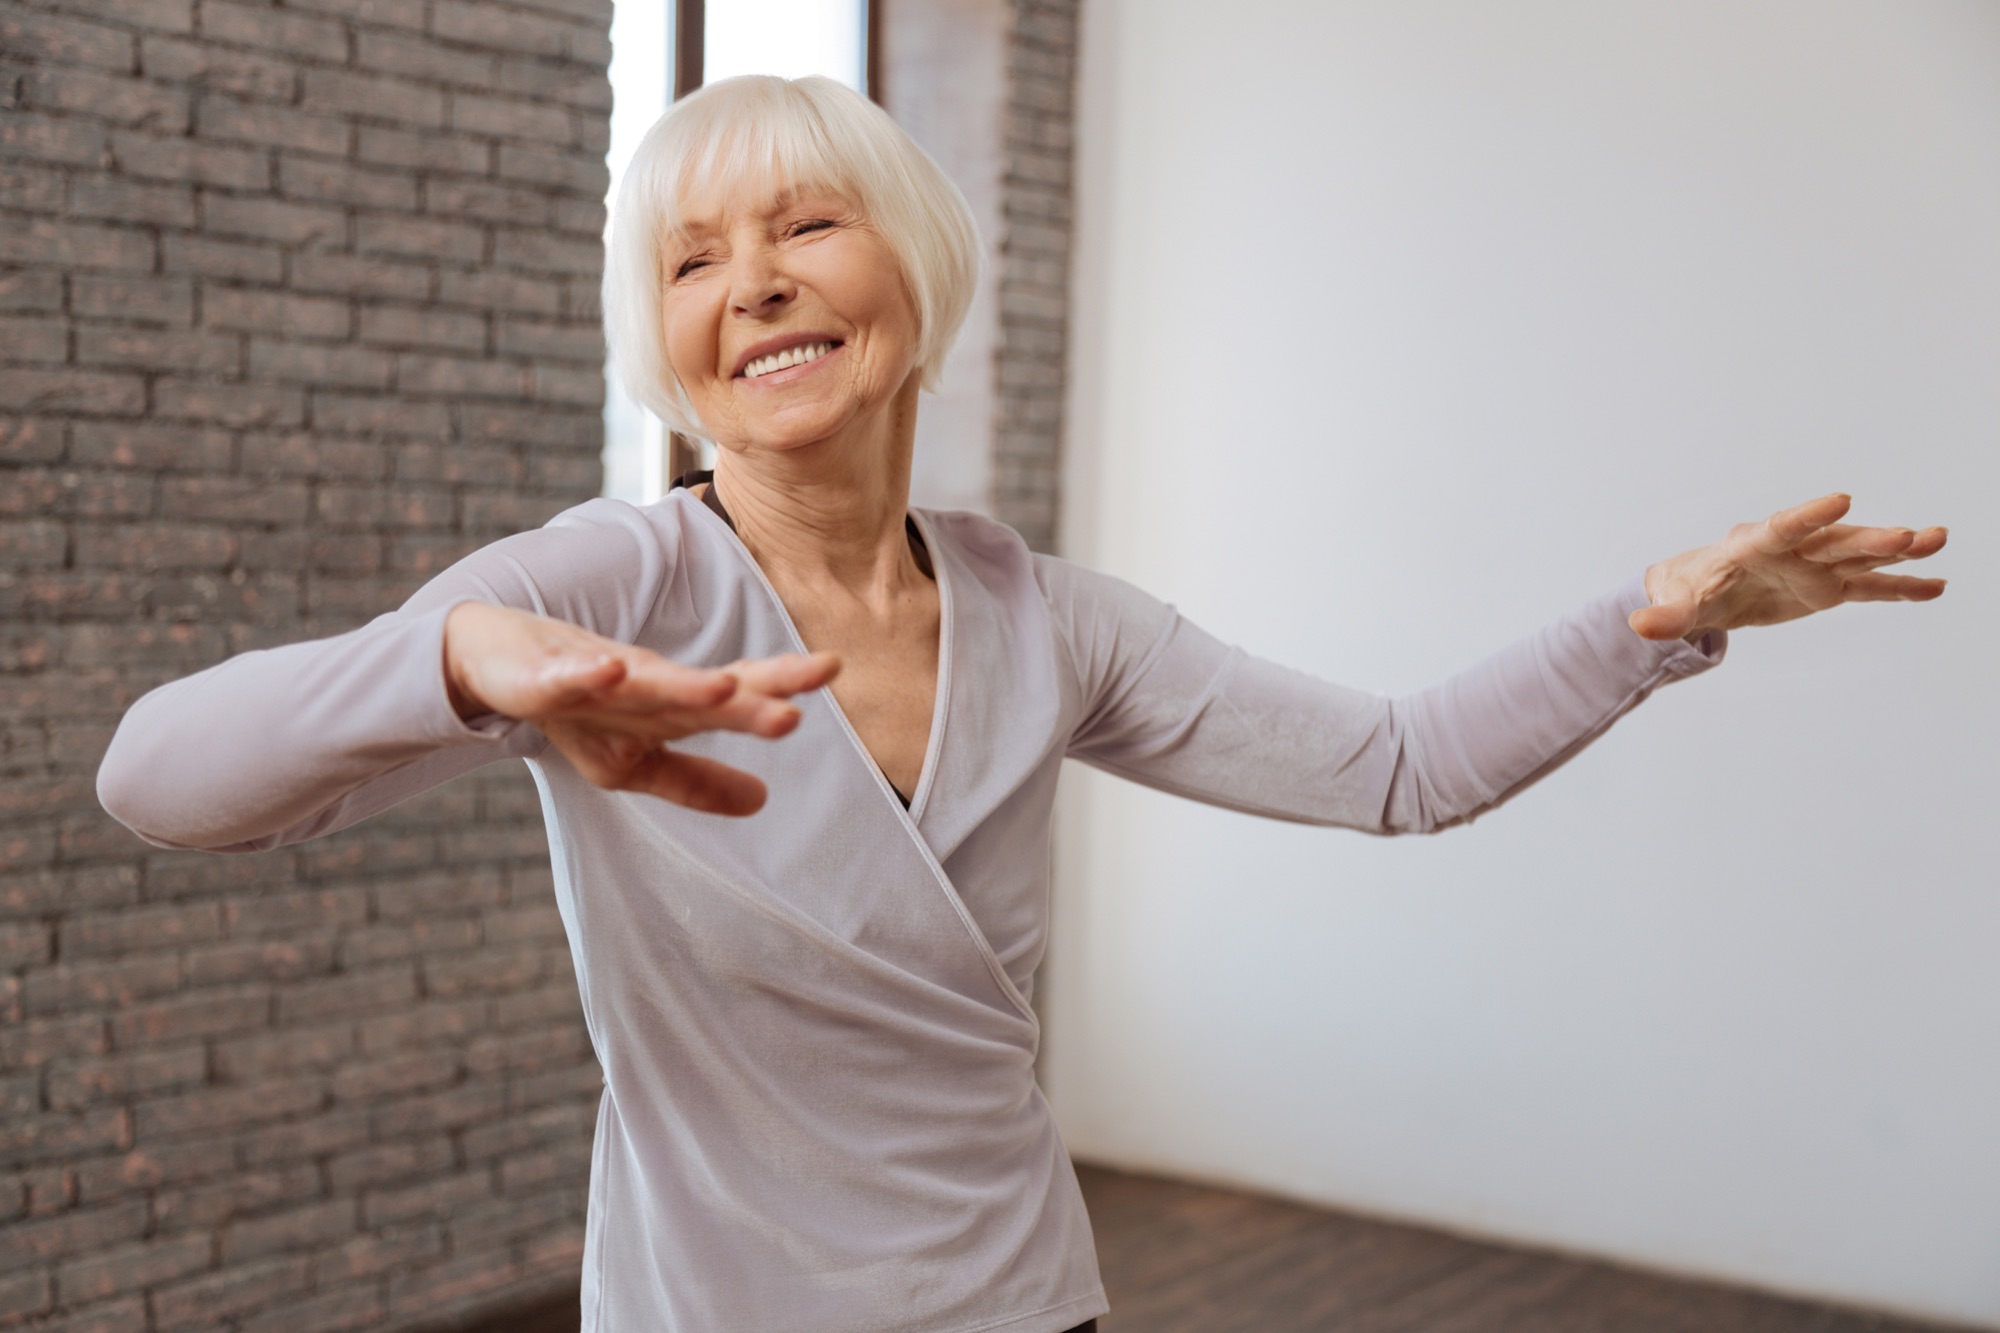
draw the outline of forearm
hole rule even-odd
[[[119,726],[98,775],[99,800],[118,821],[160,846],[253,851],[340,828],[493,757],[509,725],[474,728],[461,721],[448,696],[442,656],[444,622],[450,606],[422,613],[394,612],[348,634],[240,656],[151,692],[136,703]]]

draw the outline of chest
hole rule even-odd
[[[847,598],[786,598],[798,634],[809,650],[837,652],[843,665],[831,688],[834,699],[879,768],[906,801],[915,794],[929,748],[939,686],[941,602],[935,583],[924,582],[885,606],[871,607]]]

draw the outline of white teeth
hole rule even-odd
[[[752,379],[800,364],[819,359],[833,350],[834,344],[830,342],[815,342],[797,346],[754,360],[747,365],[743,373],[745,378]]]

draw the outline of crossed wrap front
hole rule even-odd
[[[1224,646],[1130,585],[1027,551],[1010,530],[976,515],[915,512],[939,582],[943,628],[937,701],[922,778],[906,811],[825,690],[801,698],[802,725],[778,744],[721,732],[681,744],[764,776],[771,798],[758,816],[729,821],[589,784],[534,727],[495,717],[466,724],[449,707],[441,670],[444,615],[466,598],[538,611],[688,663],[715,665],[802,648],[783,606],[727,525],[682,491],[643,509],[599,499],[474,554],[433,581],[403,608],[344,636],[241,656],[146,696],[122,724],[99,779],[106,808],[158,845],[249,851],[331,832],[488,761],[526,758],[539,786],[584,1012],[606,1080],[594,1149],[584,1278],[584,1332],[784,1330],[817,1333],[1057,1333],[1106,1310],[1081,1195],[1033,1070],[1040,1031],[1027,999],[1047,930],[1049,821],[1065,755],[1191,797],[1281,818],[1391,832],[1438,828],[1488,809],[1559,764],[1662,682],[1712,665],[1723,645],[1640,642],[1623,620],[1644,598],[1634,582],[1434,689],[1394,701],[1314,680]]]

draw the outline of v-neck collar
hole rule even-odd
[[[831,713],[886,793],[893,798],[914,834],[922,841],[917,829],[935,786],[949,707],[953,651],[953,597],[933,533],[913,509],[906,511],[906,527],[921,569],[937,584],[940,604],[938,657],[933,710],[924,758],[915,789],[908,798],[890,782],[828,686],[820,687]],[[756,574],[798,652],[810,652],[782,599],[742,540],[719,496],[712,470],[685,473],[674,480],[668,492],[707,483],[699,502],[722,522],[748,567]]]

